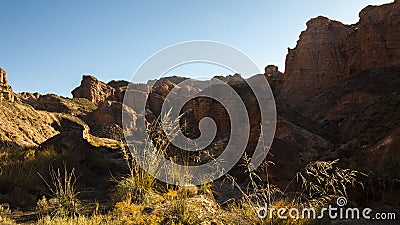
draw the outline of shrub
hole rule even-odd
[[[79,205],[80,207],[80,202],[77,197],[79,193],[76,190],[76,180],[75,171],[74,167],[69,173],[66,166],[65,164],[63,174],[59,169],[55,170],[52,168],[50,168],[50,172],[51,182],[49,183],[40,175],[43,179],[50,191],[54,198],[58,201],[56,202],[57,206],[53,212],[54,216],[66,217],[70,216],[74,217],[78,215]]]

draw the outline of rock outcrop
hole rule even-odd
[[[108,101],[113,101],[121,103],[124,101],[124,96],[129,84],[130,97],[132,101],[139,105],[144,105],[148,95],[149,91],[149,86],[146,84],[134,84],[127,81],[115,80],[111,81],[107,84],[103,82],[92,76],[84,75],[80,86],[74,89],[72,93],[74,99],[81,98],[87,99],[95,104],[100,106],[103,102]]]
[[[114,95],[115,91],[115,89],[94,77],[88,75],[84,75],[82,81],[81,80],[81,85],[72,91],[72,94],[74,98],[85,98],[89,100],[94,103],[98,104],[109,98],[109,97]]]
[[[91,133],[99,137],[108,138],[119,140],[123,140],[124,136],[122,128],[122,118],[123,108],[126,107],[123,113],[128,113],[131,117],[135,118],[133,124],[126,124],[133,132],[136,128],[136,122],[137,118],[142,118],[145,116],[136,114],[137,109],[127,107],[123,103],[129,84],[129,105],[136,106],[145,106],[150,87],[146,84],[134,84],[127,81],[119,80],[115,80],[105,83],[92,76],[83,76],[81,85],[74,90],[72,92],[74,98],[72,100],[64,98],[51,99],[51,101],[40,100],[45,97],[40,97],[36,104],[37,107],[44,105],[44,108],[48,108],[58,110],[69,110],[75,112],[75,115],[82,115],[82,118],[88,123],[91,128]],[[87,105],[89,110],[79,107],[77,111],[76,106],[82,106],[78,103],[83,103],[83,105]],[[90,104],[84,104],[85,100],[88,100]],[[96,105],[95,107],[91,107],[91,103]],[[45,104],[38,104],[42,102],[47,102]]]
[[[347,38],[356,29],[336,21],[323,17],[318,17],[307,22],[307,27],[306,31],[302,32],[298,41],[295,49],[289,49],[286,61],[286,66],[282,94],[284,98],[288,100],[290,104],[296,104],[324,90],[343,79],[347,75],[346,66],[346,59],[343,47],[341,41]]]
[[[15,96],[11,87],[8,83],[6,71],[1,68],[0,69],[0,102],[3,101],[5,101],[14,102]]]
[[[296,47],[293,49],[289,49],[286,61],[286,70],[284,76],[284,82],[281,95],[286,99],[287,103],[294,106],[300,103],[306,99],[324,91],[354,74],[368,69],[388,67],[400,64],[400,0],[393,3],[380,6],[368,6],[359,13],[360,19],[359,23],[352,25],[345,25],[341,23],[321,16],[310,20],[307,24],[307,29],[301,34]]]
[[[345,42],[345,49],[348,60],[347,67],[352,74],[360,72],[369,69],[382,68],[396,65],[400,65],[400,1],[396,0],[394,3],[378,6],[369,6],[363,9],[359,14],[360,19],[358,24],[356,25],[357,29]]]
[[[193,80],[188,81],[188,78],[176,76],[170,77],[162,78],[156,81],[152,81],[149,83],[151,87],[147,101],[146,108],[150,110],[155,116],[159,115],[162,109],[162,107],[166,97],[170,94],[173,95],[173,98],[178,98],[190,96],[193,96],[202,90],[198,88],[202,86],[201,81],[197,82]],[[185,81],[184,85],[181,83]]]
[[[353,76],[347,80],[336,85],[324,92],[307,100],[295,108],[295,110],[321,124],[327,130],[338,132],[339,138],[342,142],[346,142],[351,141],[356,138],[359,139],[364,138],[363,142],[367,143],[371,142],[391,129],[397,124],[400,117],[398,114],[400,95],[399,89],[400,83],[400,66],[387,68],[366,70]]]
[[[20,101],[26,104],[28,104],[32,106],[34,106],[34,105],[41,95],[41,94],[37,92],[33,93],[27,92],[20,92],[22,93],[17,93],[16,96]]]
[[[91,112],[92,112],[97,108],[96,104],[86,99],[82,98],[71,99],[55,95],[56,94],[49,94],[45,95],[42,95],[37,99],[30,104],[36,109],[50,112],[54,112],[70,114],[74,116],[79,116],[86,115]]]
[[[280,95],[283,83],[283,75],[284,75],[281,71],[280,72],[278,67],[274,65],[268,65],[265,69],[264,75],[267,79],[270,86],[275,97]]]
[[[86,116],[85,120],[91,128],[93,135],[104,138],[110,138],[116,140],[122,140],[124,137],[122,126],[122,112],[129,113],[129,116],[133,118],[132,123],[134,124],[125,124],[128,129],[132,130],[132,131],[136,129],[136,120],[138,117],[135,112],[135,111],[126,106],[119,102],[113,101],[103,101],[100,105],[96,110]],[[124,107],[127,107],[123,110],[123,109]]]
[[[141,84],[143,83],[136,84],[130,83],[127,81],[123,81],[119,80],[119,81],[114,80],[106,84],[115,89],[114,94],[115,95],[108,97],[107,101],[108,100],[120,102],[122,103],[124,99],[125,93],[127,89],[128,85],[130,85],[130,91],[135,92],[133,95],[135,96],[135,101],[143,101],[144,98],[147,98],[147,94],[149,91],[149,86],[146,84]]]

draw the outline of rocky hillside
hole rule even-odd
[[[366,167],[373,166],[364,164],[359,158],[363,153],[367,161],[375,158],[370,155],[371,148],[376,148],[378,143],[391,138],[392,134],[400,128],[400,67],[389,67],[391,68],[373,69],[361,72],[334,86],[326,91],[307,100],[296,107],[296,111],[313,120],[320,124],[324,129],[336,132],[339,143],[338,152],[339,156],[346,156],[346,160],[354,156],[353,161],[358,161]],[[391,162],[387,162],[387,165],[393,161],[400,162],[398,151],[391,151],[384,154]],[[392,145],[393,141],[386,141],[386,145]],[[385,163],[381,160],[381,165]],[[381,166],[379,169],[385,169]],[[376,165],[374,169],[378,169]]]
[[[7,144],[15,144],[20,146],[29,147],[37,146],[44,142],[49,138],[59,133],[53,126],[55,124],[59,121],[60,116],[56,114],[50,114],[46,112],[36,110],[29,105],[17,103],[12,103],[2,101],[4,102],[0,102],[0,142]]]
[[[262,175],[274,184],[284,186],[291,182],[296,173],[310,162],[322,159],[340,159],[341,164],[365,172],[397,179],[400,175],[400,157],[398,144],[400,140],[400,0],[381,6],[370,6],[360,11],[360,20],[357,24],[347,25],[322,17],[311,19],[307,24],[307,28],[300,36],[296,48],[289,50],[286,60],[286,70],[283,74],[276,66],[270,65],[265,68],[265,74],[258,74],[246,80],[253,81],[263,76],[269,81],[276,99],[278,113],[276,134],[268,159],[274,163]],[[163,78],[143,84],[131,84],[127,81],[112,81],[106,83],[90,75],[83,76],[80,86],[72,91],[73,99],[52,94],[26,93],[15,94],[8,83],[6,72],[0,68],[0,146],[17,146],[25,150],[34,150],[36,155],[51,149],[72,161],[88,177],[93,176],[84,188],[98,188],[97,183],[105,184],[111,179],[110,170],[116,173],[127,168],[122,165],[120,152],[124,144],[124,136],[122,128],[122,111],[127,112],[135,120],[128,126],[134,131],[138,122],[146,120],[151,123],[159,116],[167,95],[171,93],[177,98],[206,94],[214,88],[223,100],[232,98],[218,87],[206,88],[204,81],[194,81],[181,85],[187,78],[178,76]],[[220,103],[209,98],[197,97],[188,102],[183,109],[187,135],[193,139],[199,136],[199,121],[207,116],[215,120],[218,130],[216,138],[208,150],[217,156],[227,143],[230,132],[230,119],[228,113]],[[251,132],[246,151],[250,155],[255,149],[261,130],[260,125],[261,121],[260,110],[253,92],[239,74],[214,77],[230,85],[243,100],[249,116]],[[122,104],[129,84],[132,88],[129,93],[135,102],[146,106],[146,112],[141,115],[137,109]],[[235,167],[232,174],[238,178],[243,178],[244,171]],[[0,199],[12,191],[4,186],[5,194],[0,191]],[[234,140],[243,140],[239,134]]]
[[[295,48],[289,50],[286,60],[286,70],[284,76],[284,83],[282,89],[282,96],[288,104],[295,106],[307,99],[331,87],[356,73],[369,69],[393,66],[400,64],[400,1],[396,0],[394,3],[378,6],[369,6],[362,10],[359,15],[360,19],[357,24],[347,25],[329,19],[321,16],[310,20],[307,24],[307,29],[302,32]]]

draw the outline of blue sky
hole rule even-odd
[[[305,23],[311,18],[321,15],[350,24],[358,21],[358,12],[367,5],[393,2],[389,0],[345,0],[325,1],[311,0],[293,1],[283,0],[245,1],[229,0],[211,1],[207,0],[201,1],[152,1],[40,1],[0,0],[0,66],[8,72],[9,81],[16,92],[24,91],[46,93],[55,93],[70,97],[70,91],[78,85],[83,74],[91,74],[106,82],[115,79],[129,80],[137,68],[149,57],[160,49],[180,42],[192,40],[211,40],[225,43],[241,50],[253,59],[261,69],[270,64],[278,65],[283,70],[288,47],[294,47],[301,31],[305,29]],[[210,76],[227,72],[219,68],[207,66],[188,66],[171,72],[181,75],[192,76]]]

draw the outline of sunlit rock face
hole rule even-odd
[[[0,69],[0,101],[5,101],[14,102],[15,96],[11,87],[8,83],[6,71],[1,68]]]
[[[72,91],[72,94],[74,98],[85,98],[89,100],[94,103],[98,104],[102,102],[111,96],[113,96],[115,92],[115,89],[92,76],[84,75],[82,81],[81,80],[81,85]]]
[[[390,67],[388,66],[400,65],[400,2],[396,1],[393,3],[380,6],[369,6],[363,9],[359,15],[360,19],[358,23],[353,25],[346,25],[321,16],[313,19],[307,22],[307,29],[302,32],[295,48],[289,49],[286,60],[286,68],[282,93],[288,104],[293,106],[297,105],[308,98],[324,91],[354,74],[368,69]]]

